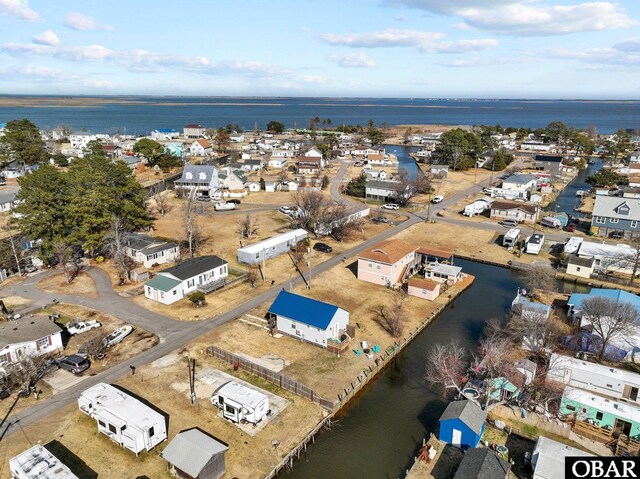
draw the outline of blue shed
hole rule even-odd
[[[467,400],[453,401],[446,408],[439,420],[439,440],[449,444],[463,448],[475,448],[480,441],[484,431],[486,418],[486,414],[479,406],[472,402]]]

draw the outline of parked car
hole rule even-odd
[[[387,203],[389,204],[383,204],[382,207],[384,209],[394,210],[398,210],[399,209],[399,205],[391,203]]]
[[[61,359],[58,363],[59,367],[75,374],[80,374],[86,370],[90,368],[90,362],[87,357],[79,355],[71,355]]]
[[[96,320],[92,320],[90,321],[80,321],[69,326],[67,326],[67,330],[70,335],[74,335],[83,333],[101,327],[101,323]]]
[[[278,211],[279,211],[284,214],[291,214],[294,210],[294,208],[295,207],[283,205],[285,206],[280,207]]]
[[[22,271],[25,273],[32,273],[37,271],[38,269],[37,267],[31,264],[23,267],[22,266]]]
[[[332,251],[332,247],[331,247],[325,243],[324,243],[319,242],[314,244],[313,248],[314,250],[326,253],[331,253]]]
[[[566,231],[571,232],[575,232],[577,227],[576,223],[569,223],[566,228]]]
[[[432,199],[432,203],[436,203],[435,204],[442,202],[444,200],[444,196],[442,195],[437,195]]]
[[[512,228],[518,226],[519,223],[515,220],[510,219],[506,219],[502,221],[501,220],[500,224],[506,227]]]
[[[607,236],[611,239],[623,239],[624,237],[624,233],[619,231],[616,231],[612,232]]]
[[[207,202],[211,201],[211,198],[207,196],[196,196],[196,201]]]
[[[386,217],[384,216],[377,216],[373,218],[372,219],[371,221],[375,223],[383,223],[387,224],[392,222]]]
[[[240,204],[241,204],[241,200],[239,199],[230,199],[226,201],[228,202],[226,203],[237,204],[235,205]]]

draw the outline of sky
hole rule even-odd
[[[271,0],[181,0],[177,2],[138,0],[0,0],[0,93],[7,94],[273,96],[334,96],[359,97],[640,99],[640,1],[522,0]]]

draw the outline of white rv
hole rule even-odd
[[[521,230],[516,228],[512,228],[504,235],[502,243],[503,246],[511,247],[515,247],[518,241],[520,234]]]
[[[149,451],[167,438],[166,420],[163,415],[123,391],[105,383],[99,383],[82,392],[78,400],[79,409],[97,422],[99,431],[107,436],[113,441],[137,454],[143,450]]]
[[[471,217],[482,213],[490,209],[493,202],[493,199],[483,198],[475,201],[469,205],[465,206],[464,210],[463,215]]]
[[[541,250],[544,243],[544,235],[536,233],[528,237],[526,241],[526,248],[525,252],[528,254],[539,254]]]
[[[266,415],[270,414],[269,403],[269,398],[264,394],[236,382],[230,381],[219,387],[213,394],[211,398],[211,403],[223,411],[223,417],[236,423],[243,422],[248,422],[255,425],[263,419]]]
[[[50,452],[41,445],[38,444],[10,459],[9,466],[12,478],[19,479],[79,479],[69,468]]]

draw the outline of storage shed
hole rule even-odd
[[[193,428],[181,432],[176,435],[162,452],[161,456],[168,462],[172,473],[179,479],[218,479],[225,473],[225,460],[224,456],[229,446],[219,441],[197,428]]]
[[[223,411],[223,417],[236,423],[243,422],[248,422],[255,425],[261,421],[264,417],[270,413],[268,396],[260,392],[233,381],[229,381],[215,390],[211,398],[211,403]]]
[[[485,426],[486,414],[479,406],[472,402],[467,400],[461,400],[449,403],[439,420],[440,427],[439,436],[439,440],[458,447],[465,448],[475,448],[480,441],[484,431]]]
[[[300,241],[307,238],[308,234],[306,230],[302,229],[296,229],[285,233],[268,238],[258,243],[240,248],[237,252],[237,256],[238,262],[248,264],[257,264],[263,261],[287,252]]]

